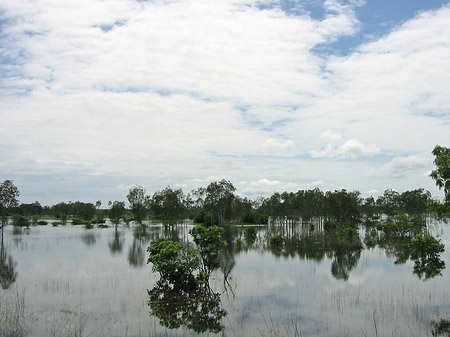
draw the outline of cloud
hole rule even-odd
[[[274,187],[280,185],[280,181],[276,180],[260,179],[261,180],[251,182],[251,185],[257,187]]]
[[[323,132],[319,138],[320,140],[328,142],[320,151],[313,150],[310,152],[312,157],[317,158],[329,157],[333,157],[356,158],[362,156],[373,156],[381,153],[381,150],[377,146],[373,144],[369,145],[365,145],[361,143],[358,139],[350,139],[339,145],[339,142],[342,138],[341,134],[330,132],[332,131],[328,130]]]
[[[294,143],[290,140],[285,140],[269,138],[264,142],[263,147],[265,152],[279,154],[283,154],[288,152],[293,149],[294,145]]]
[[[430,158],[426,156],[420,155],[411,155],[413,156],[401,157],[397,157],[393,159],[393,160],[377,169],[369,171],[369,175],[379,175],[387,177],[398,178],[405,178],[418,172],[423,170],[430,165]]]
[[[355,139],[349,139],[337,150],[337,154],[342,156],[355,158],[359,156],[373,156],[378,154],[381,152],[380,149],[373,144],[366,146],[362,144],[359,140]]]
[[[427,153],[437,144],[449,144],[450,98],[448,94],[450,41],[450,6],[424,12],[397,25],[380,38],[370,40],[362,35],[357,6],[365,6],[363,1],[316,1],[324,10],[320,19],[310,14],[300,5],[297,15],[283,11],[280,2],[262,9],[252,0],[227,0],[216,2],[201,0],[160,1],[78,0],[68,3],[39,0],[20,0],[1,3],[0,72],[2,77],[0,117],[0,175],[22,183],[22,196],[27,196],[27,189],[47,191],[52,186],[52,198],[80,199],[87,194],[73,195],[84,189],[118,200],[124,193],[115,187],[127,182],[145,186],[149,191],[179,184],[189,189],[210,182],[205,176],[243,182],[240,192],[261,193],[306,186],[312,181],[326,181],[329,188],[347,186],[351,189],[386,189],[381,177],[367,182],[366,172],[376,165],[390,178],[402,175],[399,162],[386,163],[385,153]],[[342,44],[353,44],[345,57],[332,51]],[[251,185],[262,179],[280,182],[278,186]],[[418,184],[406,174],[404,186]],[[320,53],[319,46],[331,47],[331,54]],[[338,158],[361,158],[349,163]],[[57,185],[60,180],[67,180],[67,185]],[[423,177],[422,185],[430,179]]]

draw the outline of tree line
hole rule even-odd
[[[122,221],[128,222],[132,220],[139,224],[146,219],[158,220],[166,224],[175,224],[187,218],[192,219],[195,223],[212,224],[236,223],[265,224],[269,218],[276,220],[307,221],[317,217],[332,221],[351,223],[357,223],[364,217],[372,217],[384,214],[390,217],[397,213],[422,216],[428,212],[435,213],[441,216],[448,216],[450,212],[450,148],[436,146],[433,151],[436,168],[430,175],[435,181],[437,186],[444,190],[445,198],[442,203],[432,199],[430,192],[421,188],[405,191],[401,193],[389,188],[376,199],[372,197],[362,198],[360,191],[348,191],[344,189],[332,191],[323,191],[318,188],[293,192],[277,192],[267,198],[259,197],[254,200],[236,195],[236,189],[232,182],[224,180],[212,182],[205,187],[200,187],[186,194],[182,189],[174,189],[169,186],[150,195],[141,185],[130,188],[127,196],[128,208],[124,201],[109,201],[107,209],[101,209],[101,200],[94,203],[76,202],[61,202],[51,206],[42,206],[38,201],[28,204],[18,202],[19,191],[11,180],[5,180],[0,186],[0,215],[4,224],[8,215],[16,215],[30,221],[44,215],[53,216],[64,222],[69,218],[80,219],[85,222],[102,223],[107,216],[116,226]]]

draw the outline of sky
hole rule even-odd
[[[20,190],[20,202],[28,203],[36,200],[46,205],[68,201],[125,200],[130,186],[144,186],[149,195],[168,186],[189,191],[221,179],[231,180],[238,195],[253,198],[279,192],[313,188],[359,190],[363,197],[380,195],[389,187],[401,192],[418,188],[428,189],[436,197],[443,197],[428,174],[434,167],[431,152],[435,145],[450,146],[450,2],[432,0],[114,0],[0,0],[0,182],[10,178]]]

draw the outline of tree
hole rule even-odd
[[[393,216],[395,211],[399,209],[399,200],[400,196],[398,192],[392,189],[389,189],[385,190],[384,194],[377,199],[377,204],[385,214],[389,216]]]
[[[208,227],[201,225],[196,225],[190,232],[197,247],[199,253],[200,259],[200,266],[203,272],[209,275],[212,271],[220,266],[220,252],[221,248],[225,246],[226,242],[222,238],[223,229],[218,226],[212,226]]]
[[[144,194],[146,193],[145,189],[141,186],[135,186],[130,188],[129,192],[127,196],[127,199],[130,205],[130,209],[133,214],[135,221],[139,224],[141,224],[145,217],[146,213],[146,209],[148,202],[148,197]]]
[[[428,191],[426,191],[422,188],[417,189],[410,191],[406,191],[402,193],[399,197],[399,205],[402,211],[410,215],[422,215],[426,213],[429,201],[431,198],[431,193]]]
[[[6,224],[6,220],[7,220],[6,216],[9,209],[18,205],[18,198],[20,194],[17,188],[11,180],[5,180],[0,186],[0,210],[2,233],[2,242],[3,240],[3,229]]]
[[[204,191],[205,193],[204,205],[205,209],[217,215],[217,219],[219,224],[223,224],[226,218],[230,218],[231,214],[231,209],[232,203],[234,196],[234,192],[236,189],[230,181],[224,179],[219,182],[211,182]]]
[[[360,194],[358,191],[348,192],[345,189],[332,192],[328,191],[325,196],[328,208],[328,216],[335,221],[341,224],[355,224],[359,222],[360,218],[359,209],[361,202]]]
[[[150,201],[150,208],[156,218],[170,224],[175,224],[182,219],[185,212],[186,208],[184,204],[184,195],[181,189],[174,190],[169,186],[164,189],[160,191],[155,192],[153,196]]]
[[[116,201],[112,202],[111,201],[109,202],[110,208],[108,213],[109,217],[114,224],[116,226],[115,227],[116,232],[121,219],[123,216],[125,212],[125,203],[120,201]]]
[[[450,206],[450,148],[440,146],[436,145],[432,152],[435,157],[434,162],[436,169],[431,172],[430,176],[434,179],[436,184],[439,188],[444,190],[445,198],[445,203]]]

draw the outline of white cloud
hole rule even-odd
[[[360,156],[371,156],[379,154],[381,152],[380,149],[373,144],[366,146],[362,144],[359,140],[355,139],[349,139],[337,150],[337,154],[348,157],[354,158]]]
[[[263,147],[266,152],[277,154],[283,154],[288,152],[293,149],[294,145],[294,143],[290,140],[285,140],[269,138],[264,143]]]
[[[274,187],[280,185],[280,181],[276,180],[260,179],[261,180],[251,182],[252,187],[253,186],[260,187]]]
[[[326,130],[320,135],[319,139],[328,143],[335,143],[342,139],[342,135],[338,133],[333,132],[330,130]]]
[[[337,156],[349,158],[356,158],[362,156],[373,156],[381,153],[381,150],[377,146],[373,144],[369,145],[365,145],[361,143],[358,139],[350,139],[341,144],[338,143],[342,137],[340,134],[334,133],[328,130],[321,134],[319,139],[328,142],[320,151],[313,150],[310,152],[313,158],[333,157],[337,157]]]
[[[366,157],[384,153],[429,153],[436,144],[449,144],[450,98],[448,94],[450,42],[450,6],[422,13],[400,25],[380,39],[362,44],[347,56],[320,55],[313,48],[357,33],[363,23],[358,21],[354,7],[363,5],[363,1],[324,1],[325,17],[320,21],[308,15],[289,15],[278,8],[260,10],[252,0],[227,0],[216,2],[201,0],[162,1],[76,0],[68,3],[39,0],[4,1],[0,6],[3,20],[0,42],[0,60],[10,60],[2,65],[0,144],[0,176],[26,181],[30,175],[46,175],[70,180],[74,186],[88,176],[103,177],[110,190],[99,186],[96,193],[113,193],[123,181],[146,186],[149,191],[179,184],[191,188],[222,178],[241,182],[280,181],[278,186],[239,184],[243,191],[268,193],[276,187],[280,190],[306,186],[312,181],[326,181],[329,189],[346,185],[351,189],[385,189],[384,182],[376,179],[369,186],[365,174],[374,165],[383,166],[384,177],[408,176],[409,165],[402,169],[401,160],[385,164],[381,155],[368,162]],[[362,158],[349,165],[333,158]],[[73,193],[81,189],[56,188],[54,193]],[[260,154],[290,155],[279,159]],[[406,181],[404,186],[417,184],[415,179]],[[305,158],[308,153],[322,161]],[[43,180],[41,190],[48,190]],[[430,180],[424,176],[421,184]]]
[[[430,165],[430,158],[426,156],[420,155],[411,155],[413,156],[401,157],[397,157],[393,159],[393,160],[377,169],[369,171],[369,174],[374,175],[379,175],[388,177],[399,178],[405,178],[409,175],[411,175],[424,170],[428,166]]]

